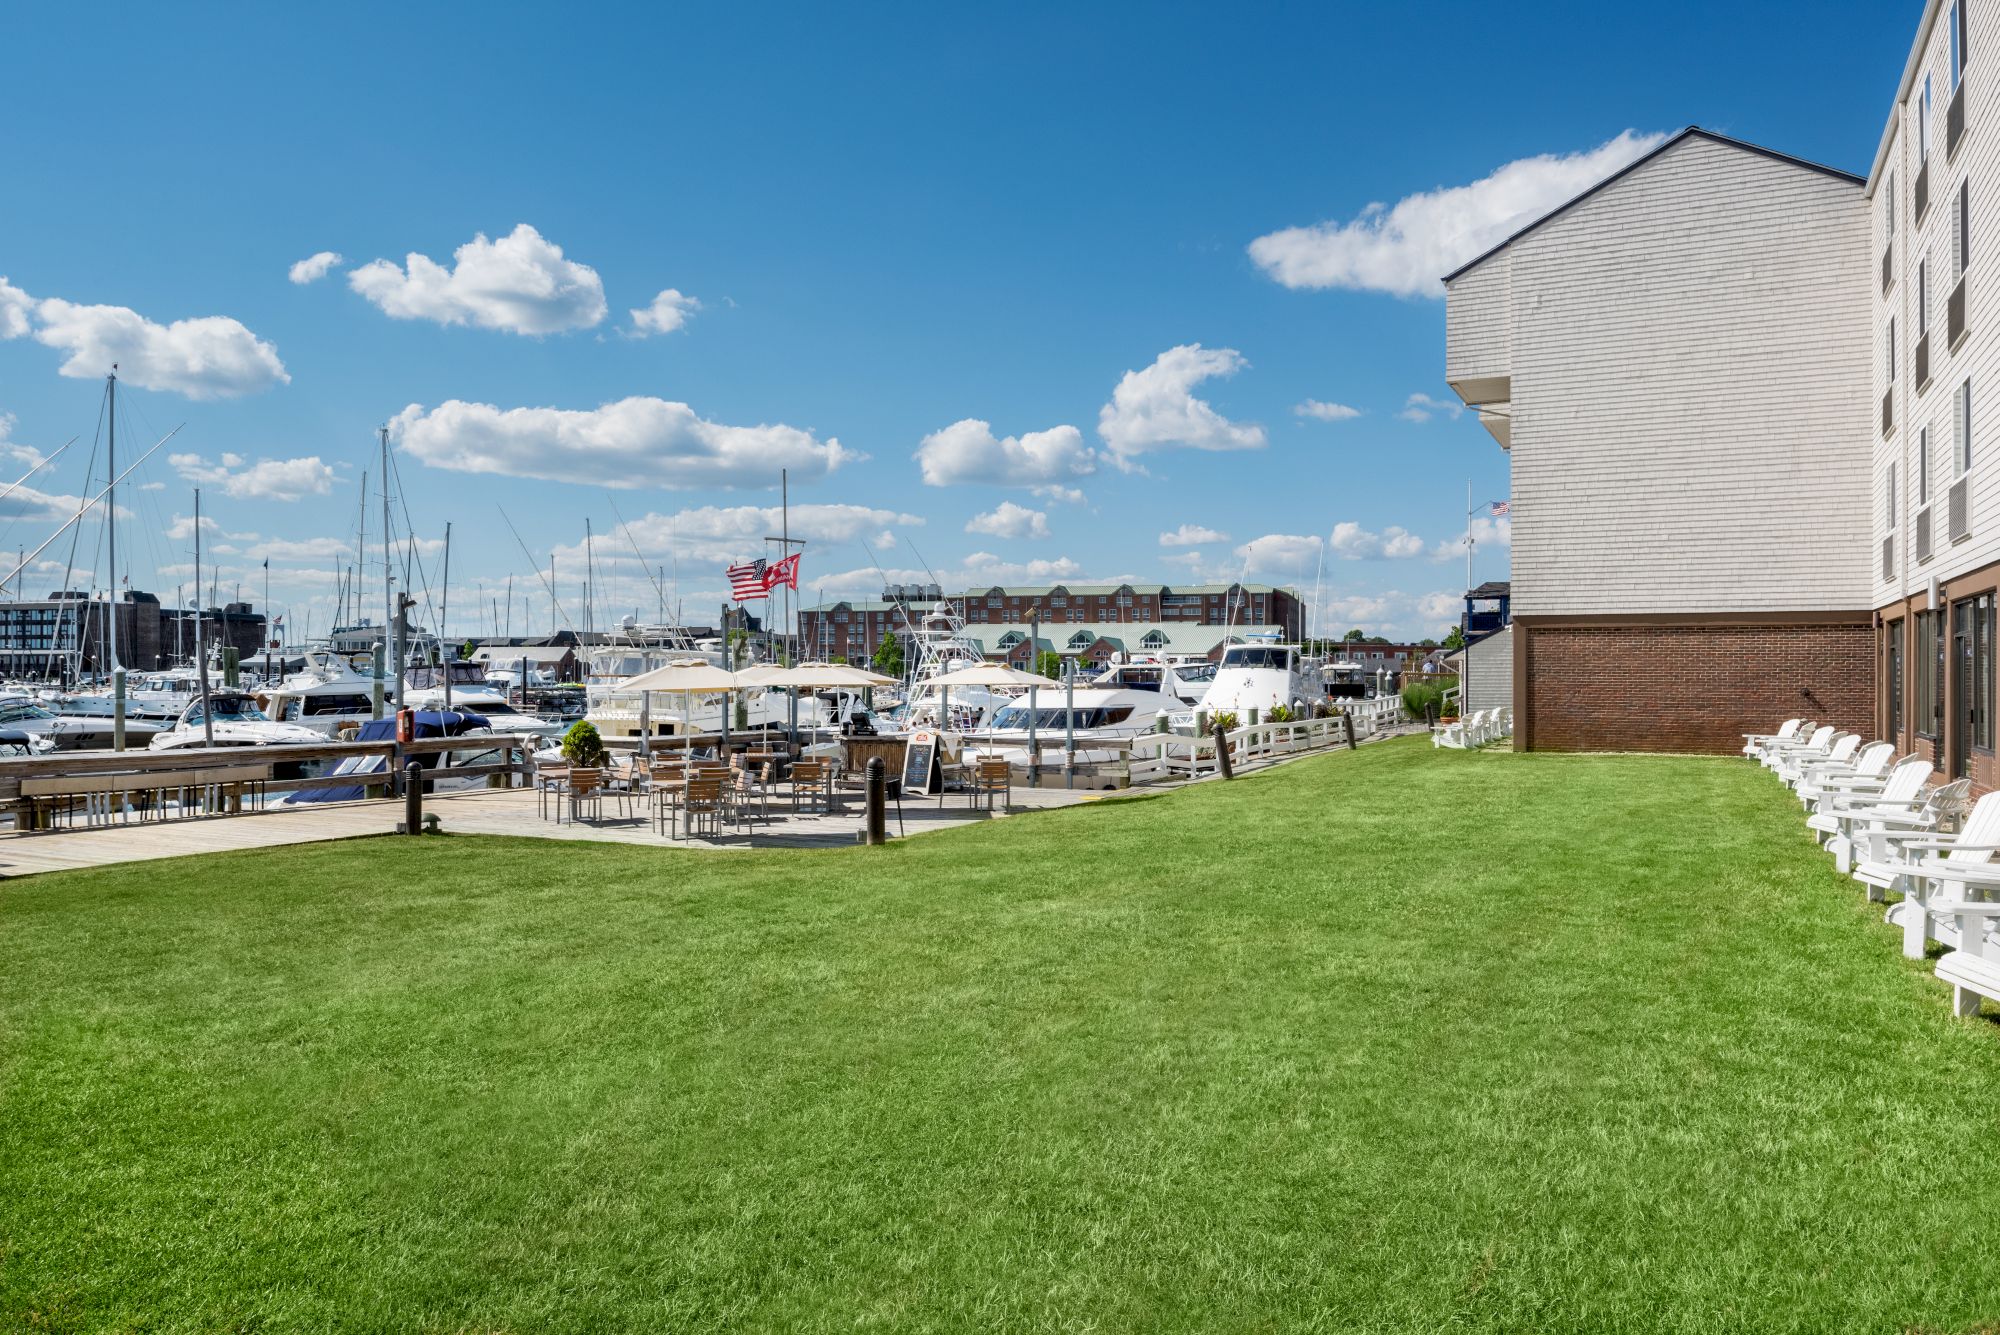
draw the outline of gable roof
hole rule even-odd
[[[1766,147],[1690,125],[1619,170],[1527,224],[1487,250],[1445,275],[1441,281],[1447,284],[1519,240],[1689,139],[1696,137],[1811,171],[1858,186],[1866,186],[1865,178],[1843,170],[1786,154]]]

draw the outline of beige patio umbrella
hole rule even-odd
[[[1061,686],[1060,682],[1003,664],[986,663],[940,675],[930,679],[931,684],[941,687],[969,686],[1039,688]]]
[[[773,679],[783,676],[788,670],[784,666],[774,663],[762,663],[738,670],[735,674],[738,684],[744,686],[767,686],[784,684]]]
[[[870,671],[845,665],[820,662],[806,662],[789,669],[784,669],[762,680],[765,685],[809,689],[820,689],[832,687],[862,687],[894,684],[895,679]]]
[[[642,693],[642,740],[650,754],[650,696],[655,693],[676,694],[688,697],[687,713],[692,716],[692,697],[696,695],[734,692],[746,687],[736,674],[699,659],[671,663],[626,680],[616,689]],[[728,707],[723,712],[725,741],[728,733]],[[688,747],[682,746],[684,766],[689,756]]]

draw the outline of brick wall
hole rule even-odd
[[[1599,751],[1730,752],[1739,749],[1743,732],[1769,731],[1785,719],[1802,715],[1872,736],[1874,712],[1874,637],[1869,624],[1524,626],[1516,622],[1517,654],[1526,654],[1525,743],[1534,750]]]

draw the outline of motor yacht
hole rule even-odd
[[[1168,706],[1191,706],[1199,702],[1213,681],[1213,665],[1205,662],[1198,664],[1172,663],[1152,658],[1113,663],[1090,681],[1094,687],[1156,692],[1163,695]]]
[[[1199,708],[1212,717],[1221,713],[1233,713],[1240,724],[1248,723],[1250,709],[1265,717],[1273,707],[1282,706],[1304,715],[1326,695],[1321,661],[1307,656],[1300,646],[1259,639],[1226,647],[1213,681],[1199,702]],[[1193,727],[1193,710],[1180,710],[1171,715],[1171,723],[1178,731]]]
[[[206,712],[200,697],[189,703],[173,727],[152,737],[147,749],[151,751],[207,747],[211,731],[214,746],[252,747],[319,744],[326,740],[326,734],[296,723],[273,721],[266,717],[252,696],[239,690],[210,690]],[[205,716],[209,721],[209,728],[204,727]]]
[[[1001,705],[993,714],[987,726],[966,737],[963,754],[968,764],[982,757],[1002,757],[1018,768],[1029,764],[1030,721],[1045,766],[1061,766],[1067,744],[1074,743],[1076,764],[1109,764],[1123,758],[1126,748],[1103,745],[1113,741],[1128,741],[1153,730],[1158,716],[1171,701],[1159,690],[1090,687],[1071,690],[1044,688]]]

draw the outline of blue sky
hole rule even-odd
[[[808,7],[713,10],[343,7],[336,11],[44,7],[11,20],[8,113],[0,122],[0,409],[22,470],[73,435],[82,439],[0,505],[0,545],[35,548],[84,494],[106,360],[124,358],[120,451],[186,423],[128,485],[120,561],[135,586],[171,590],[186,574],[196,484],[224,581],[257,596],[269,556],[273,603],[298,630],[326,628],[380,423],[395,421],[407,511],[431,547],[453,523],[451,633],[489,631],[491,598],[514,576],[513,629],[547,629],[552,613],[536,574],[554,548],[565,619],[581,626],[585,517],[597,532],[596,624],[658,605],[613,511],[695,621],[713,621],[728,557],[763,553],[779,458],[790,460],[806,579],[825,593],[872,596],[882,581],[935,571],[946,583],[1239,577],[1326,588],[1325,628],[1437,633],[1462,585],[1465,481],[1481,503],[1507,494],[1505,456],[1474,421],[1410,396],[1448,400],[1434,271],[1483,236],[1690,122],[1861,172],[1873,154],[1920,5],[1900,3],[1608,9],[1483,5]],[[75,583],[108,583],[95,521],[81,527]],[[26,577],[34,592],[61,580],[66,537]],[[1489,531],[1475,576],[1504,575],[1504,532]],[[380,609],[380,554],[366,580]]]

